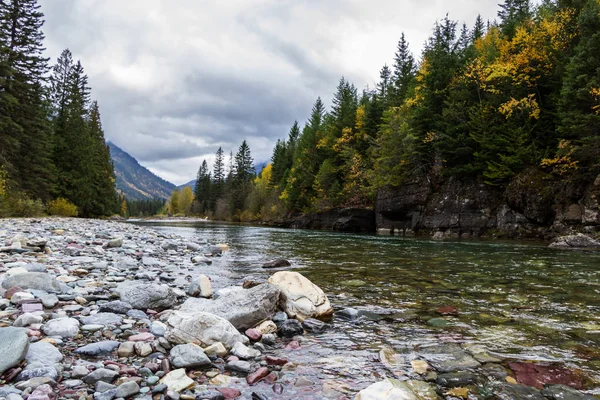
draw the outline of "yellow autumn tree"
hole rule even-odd
[[[189,216],[191,212],[191,208],[194,198],[192,190],[189,186],[185,186],[181,191],[179,196],[178,203],[178,212],[183,214]]]

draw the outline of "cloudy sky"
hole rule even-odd
[[[499,0],[239,0],[40,0],[45,16],[46,51],[53,63],[64,48],[69,48],[82,63],[89,77],[93,97],[99,101],[107,138],[128,152],[156,174],[176,184],[185,183],[194,177],[203,158],[211,162],[220,145],[226,152],[235,151],[244,138],[248,141],[255,161],[268,161],[276,138],[284,138],[295,119],[304,123],[316,98],[320,95],[328,105],[340,77],[345,76],[360,89],[373,87],[384,64],[391,64],[398,39],[404,31],[414,53],[419,55],[435,21],[449,14],[452,19],[466,22],[471,28],[479,12],[485,20],[495,18]]]

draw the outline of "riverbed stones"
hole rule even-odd
[[[549,385],[542,390],[541,394],[548,399],[555,400],[597,400],[598,398],[593,396],[582,393],[568,386],[564,385]]]
[[[271,268],[280,268],[289,267],[292,265],[291,264],[288,260],[279,258],[281,259],[277,259],[273,260],[267,262],[262,265],[262,268],[270,269]]]
[[[103,325],[105,326],[110,325],[117,326],[122,323],[122,316],[118,315],[111,312],[102,312],[95,314],[80,318],[81,322],[86,325]]]
[[[469,354],[458,345],[451,343],[446,343],[422,348],[419,352],[420,356],[426,360],[430,364],[438,371],[442,373],[467,370],[479,367],[481,364],[477,361]]]
[[[176,344],[195,343],[200,343],[205,346],[219,342],[230,348],[237,342],[248,342],[247,338],[238,332],[236,328],[228,321],[216,315],[205,312],[194,312],[174,311],[169,317],[167,321],[167,329],[165,333],[165,338],[169,341]]]
[[[296,318],[301,321],[311,317],[319,319],[328,318],[333,314],[333,309],[325,293],[316,285],[299,273],[291,271],[280,271],[271,276],[267,281],[281,290],[280,304],[290,318]]]
[[[48,336],[67,338],[75,337],[79,332],[79,323],[76,319],[67,317],[52,319],[48,321],[43,325],[42,329],[44,333]]]
[[[99,309],[100,313],[105,313],[126,314],[131,310],[132,306],[128,303],[118,300],[110,302],[99,304]]]
[[[279,333],[281,336],[290,338],[294,336],[303,334],[304,330],[301,323],[297,320],[293,319],[290,319],[285,321],[280,325],[279,329]]]
[[[252,288],[233,291],[215,300],[210,300],[191,298],[185,301],[181,308],[183,311],[192,311],[199,310],[217,315],[227,320],[236,328],[242,330],[253,327],[257,324],[266,319],[271,317],[277,310],[280,293],[279,289],[272,285],[268,284],[263,284]]]
[[[118,288],[121,300],[129,304],[135,309],[146,310],[146,309],[161,310],[171,308],[176,304],[177,300],[175,292],[167,286],[153,283],[139,282],[133,282],[130,281],[121,283]]]
[[[415,380],[401,381],[394,379],[386,379],[382,381],[371,385],[365,389],[360,391],[354,400],[438,400],[437,394],[432,386],[425,382]]]
[[[30,289],[41,290],[53,293],[61,293],[61,288],[55,277],[46,273],[36,272],[28,272],[11,276],[5,279],[2,283],[2,287],[6,289],[16,286],[20,287],[22,289]]]
[[[29,342],[26,329],[22,329],[9,327],[7,328],[0,328],[0,375],[9,369],[19,364],[25,357],[27,353],[29,345]]]
[[[231,354],[239,358],[244,360],[253,359],[261,355],[260,351],[249,347],[237,341],[231,349]]]
[[[211,361],[200,346],[190,343],[184,344],[175,346],[171,349],[170,354],[171,364],[176,368],[191,368],[211,365]]]
[[[115,397],[118,398],[127,398],[132,396],[140,392],[140,388],[138,384],[136,382],[132,381],[127,381],[129,382],[125,382],[118,386],[116,392]]]
[[[205,348],[204,349],[205,354],[209,356],[217,356],[222,357],[227,356],[228,352],[224,345],[219,342],[217,342]]]

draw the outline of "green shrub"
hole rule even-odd
[[[74,217],[78,215],[78,211],[77,206],[72,203],[64,198],[58,198],[48,203],[47,211],[49,215],[55,216],[70,217]]]
[[[36,217],[44,215],[44,206],[41,200],[37,199],[33,199],[24,193],[20,192],[8,192],[1,196],[0,197],[0,217]]]

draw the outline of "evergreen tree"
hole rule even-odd
[[[214,211],[216,206],[217,201],[222,197],[224,193],[225,183],[225,177],[224,152],[220,146],[216,153],[215,157],[215,161],[213,167],[211,190],[211,198],[209,208],[210,210]]]
[[[518,27],[524,22],[532,17],[532,12],[530,0],[505,0],[503,4],[499,4],[501,10],[497,13],[500,20],[501,31],[504,36],[509,39],[513,38]]]
[[[240,146],[234,160],[231,199],[232,210],[234,214],[243,210],[246,199],[251,189],[254,172],[253,159],[251,155],[250,149],[245,140],[244,140]]]
[[[211,184],[212,178],[206,160],[204,160],[199,168],[195,185],[194,192],[195,201],[198,206],[198,211],[201,213],[206,213],[209,209],[212,199],[212,192],[211,194],[212,182]],[[222,149],[221,152],[222,155]]]
[[[48,111],[44,99],[44,85],[48,68],[48,60],[42,56],[44,49],[42,42],[44,38],[41,28],[44,22],[36,0],[0,0],[0,163],[8,173],[12,188],[21,190],[34,197],[48,199],[53,185],[54,172],[51,160],[50,131],[48,120]]]
[[[380,80],[377,86],[379,99],[381,100],[384,105],[387,105],[391,97],[390,89],[392,89],[393,82],[392,77],[392,72],[390,68],[386,65],[383,66],[380,72]]]
[[[580,41],[566,69],[560,100],[560,115],[561,119],[559,130],[565,139],[572,141],[577,147],[576,157],[580,160],[581,168],[584,173],[593,177],[600,172],[600,4],[594,0],[589,0],[579,16]]]
[[[480,14],[478,14],[475,23],[472,33],[472,42],[474,42],[482,37],[483,37],[486,28],[483,20]]]
[[[410,90],[414,83],[416,68],[416,63],[412,54],[409,48],[409,44],[406,40],[404,32],[402,34],[397,46],[397,50],[395,54],[394,63],[393,79],[394,83],[394,93],[393,100],[391,103],[392,106],[398,106],[402,104],[407,97]]]
[[[88,118],[88,129],[91,141],[88,151],[90,156],[88,162],[92,169],[91,186],[92,184],[92,193],[91,206],[89,211],[89,215],[98,216],[109,215],[117,211],[118,201],[118,197],[115,188],[115,175],[109,149],[105,141],[104,132],[102,128],[100,112],[97,101],[93,101],[91,105]]]
[[[285,173],[287,166],[287,149],[285,141],[282,141],[278,139],[274,148],[272,158],[271,157],[272,164],[271,181],[270,183],[272,187],[278,186],[284,179]]]

